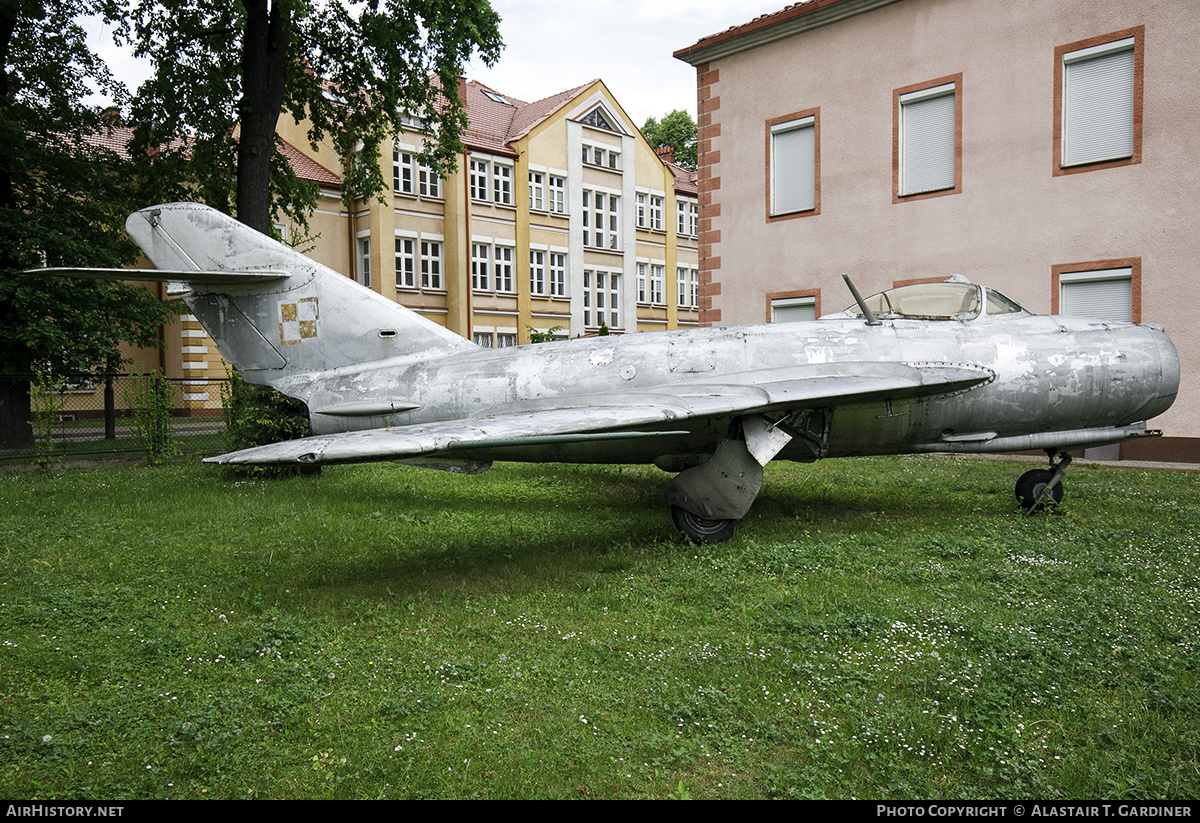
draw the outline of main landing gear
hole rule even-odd
[[[665,488],[664,497],[671,505],[672,519],[676,526],[694,543],[718,543],[730,538],[758,495],[763,481],[763,468],[793,437],[760,415],[753,415],[740,419],[740,438],[721,440],[713,455],[704,463],[680,472]]]
[[[1026,472],[1016,481],[1015,494],[1027,517],[1031,517],[1049,505],[1056,505],[1060,503],[1064,493],[1061,481],[1072,459],[1068,454],[1051,449],[1045,449],[1051,463],[1048,469],[1039,469]]]

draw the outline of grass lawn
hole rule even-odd
[[[0,474],[0,796],[25,799],[230,798],[748,798],[1194,798],[1200,795],[1200,558],[1200,488],[1195,474],[1076,465],[1061,510],[1029,520],[1018,513],[1011,487],[1027,464],[960,457],[846,459],[807,466],[772,464],[757,504],[730,543],[696,548],[677,537],[660,494],[669,476],[650,468],[501,465],[474,478],[390,465],[335,467],[310,477],[239,476],[194,462]]]

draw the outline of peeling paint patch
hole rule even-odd
[[[606,347],[592,352],[589,358],[589,362],[594,366],[600,366],[612,364],[614,357],[614,349],[610,347]]]

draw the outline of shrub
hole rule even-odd
[[[312,433],[306,405],[301,401],[288,397],[273,389],[248,383],[235,371],[230,370],[228,382],[221,393],[226,416],[225,436],[230,450],[238,450],[308,436]]]

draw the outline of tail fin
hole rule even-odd
[[[435,357],[474,347],[469,341],[219,212],[199,204],[175,203],[146,208],[129,216],[126,229],[166,279],[181,282],[188,288],[180,295],[216,343],[221,355],[251,382],[281,387],[297,375],[350,367],[386,359]]]

